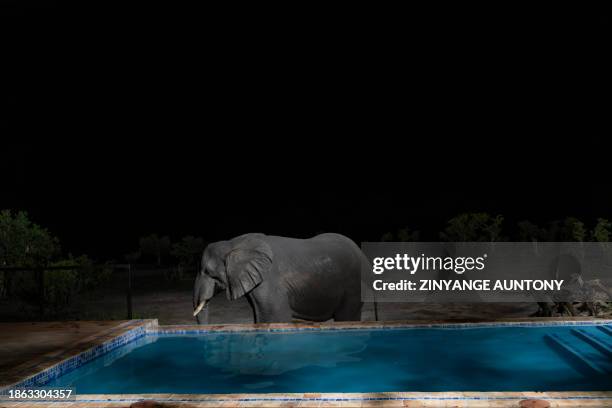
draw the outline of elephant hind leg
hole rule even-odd
[[[363,303],[361,300],[359,293],[355,295],[356,294],[349,294],[345,293],[341,302],[334,314],[334,321],[361,321],[361,311]]]

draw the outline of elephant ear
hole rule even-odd
[[[262,282],[265,275],[272,265],[272,252],[268,245],[264,242],[259,240],[247,240],[234,248],[226,257],[226,266],[228,282],[226,289],[228,299],[234,300],[244,295],[252,290]]]

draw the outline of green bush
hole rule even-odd
[[[52,269],[44,270],[43,282],[44,286],[43,293],[43,300],[46,311],[56,316],[72,305],[77,295],[85,292],[92,291],[111,279],[112,269],[111,265],[95,265],[86,255],[77,257],[70,256],[66,259],[50,263],[48,267],[66,267],[66,269]],[[40,298],[40,291],[37,271],[23,271],[14,274],[12,282],[14,294],[26,304],[38,305]]]
[[[0,267],[40,267],[48,264],[61,251],[58,239],[50,234],[47,230],[30,221],[27,214],[23,211],[14,213],[10,210],[1,210],[0,215]],[[21,284],[25,284],[28,289],[30,281],[34,279],[32,275],[26,272],[9,272],[1,272],[0,281],[0,297],[10,297],[15,295],[14,290],[23,292]]]
[[[44,274],[44,303],[54,315],[71,305],[75,296],[79,291],[81,284],[79,277],[79,269],[61,269],[59,270],[47,270]],[[74,259],[68,259],[53,263],[51,266],[57,267],[66,266],[75,266]]]
[[[113,270],[112,265],[107,264],[103,265],[94,265],[91,259],[90,259],[85,255],[73,259],[73,262],[79,266],[80,274],[79,289],[83,291],[91,291],[106,283],[110,280]]]

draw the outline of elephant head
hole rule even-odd
[[[223,241],[214,243],[207,246],[203,254],[201,268],[195,280],[193,298],[194,314],[199,324],[207,323],[208,317],[207,304],[216,293],[225,290],[228,300],[234,300],[248,293],[262,282],[272,264],[273,254],[268,244],[257,237],[263,237],[259,234],[248,234],[236,238],[230,241]]]

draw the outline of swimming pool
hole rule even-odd
[[[472,328],[458,327],[331,330],[185,334],[150,332],[59,377],[46,383],[50,386],[72,386],[81,394],[98,394],[171,393],[175,394],[332,392],[336,393],[404,391],[592,391],[612,389],[612,325],[578,325],[483,327]]]

